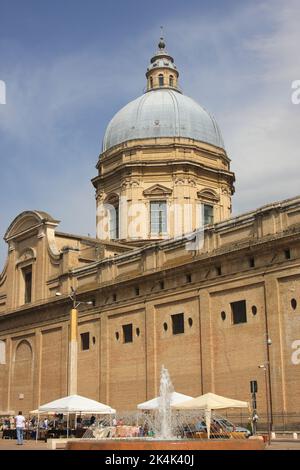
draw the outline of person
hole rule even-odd
[[[254,436],[257,432],[257,423],[259,418],[256,410],[253,410],[252,425],[253,434]]]
[[[17,435],[17,445],[23,445],[23,434],[25,426],[25,419],[23,415],[22,416],[22,411],[19,411],[18,415],[15,418],[15,423]]]
[[[93,414],[90,419],[90,425],[93,425],[95,422],[96,418]]]
[[[45,418],[43,422],[43,427],[46,431],[48,429],[48,425],[49,423],[48,418]]]

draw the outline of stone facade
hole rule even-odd
[[[48,216],[39,221],[37,212],[21,214],[11,226],[6,236],[10,243],[9,258],[0,282],[1,316],[1,339],[5,344],[5,359],[0,366],[0,401],[2,410],[29,410],[43,403],[67,394],[68,334],[71,303],[68,294],[71,285],[77,288],[80,301],[94,299],[94,305],[79,307],[78,393],[105,402],[118,409],[134,409],[137,404],[153,397],[158,393],[160,367],[163,363],[168,368],[177,391],[194,396],[210,391],[237,399],[250,400],[249,380],[258,380],[258,410],[266,410],[264,372],[257,367],[269,359],[273,411],[298,412],[300,405],[299,381],[300,377],[300,324],[299,301],[300,277],[299,272],[300,250],[300,197],[267,206],[255,211],[206,228],[203,240],[193,247],[191,237],[157,242],[138,248],[110,243],[109,247],[98,241],[69,238],[77,247],[76,256],[64,247],[57,256],[56,274],[52,271],[54,262],[53,255],[67,238],[59,233],[48,238],[47,227],[54,220]],[[29,253],[26,262],[32,263],[33,271],[49,273],[44,278],[33,275],[32,302],[18,305],[12,286],[18,285],[25,257],[21,253]],[[234,323],[233,303],[245,300],[246,322]],[[86,264],[85,251],[94,252],[96,246],[102,254],[106,249],[110,255],[91,259]],[[183,314],[183,321],[177,333],[172,316]],[[88,349],[83,349],[83,333],[89,333]],[[132,324],[131,336],[126,339],[124,328]],[[124,253],[116,254],[110,251],[113,246]],[[63,296],[55,297],[55,289],[60,290]],[[272,345],[268,347],[265,340],[272,338]]]

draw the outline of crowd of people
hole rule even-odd
[[[42,438],[47,438],[48,431],[55,429],[63,431],[65,427],[65,423],[63,414],[56,414],[48,418],[48,416],[42,418],[38,420],[38,416],[33,416],[27,417],[23,416],[22,411],[18,411],[20,412],[15,416],[0,417],[0,431],[2,434],[2,439],[9,438],[16,439],[18,445],[22,445],[24,438],[29,439],[35,439],[38,431]]]

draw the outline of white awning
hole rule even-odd
[[[220,396],[213,393],[208,393],[201,396],[192,399],[188,401],[177,402],[177,403],[171,405],[173,408],[185,410],[191,409],[213,410],[216,409],[237,408],[250,407],[248,402],[232,399]]]
[[[154,410],[159,408],[160,402],[160,397],[156,397],[143,403],[137,404],[137,408],[141,410]],[[190,400],[194,399],[190,396],[175,392],[171,392],[171,405],[176,405],[174,404],[184,402],[188,400]]]
[[[68,413],[107,414],[115,414],[116,410],[107,405],[104,404],[79,395],[71,395],[53,401],[40,406],[36,411],[39,413],[47,412],[64,413]]]

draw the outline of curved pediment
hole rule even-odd
[[[217,193],[213,190],[208,188],[209,189],[204,189],[200,191],[197,192],[197,195],[200,199],[209,201],[216,202],[220,199]]]
[[[172,194],[172,190],[160,184],[156,184],[143,191],[143,194],[146,196],[166,196]]]
[[[5,241],[7,241],[27,232],[39,226],[43,223],[50,223],[56,225],[60,222],[54,219],[50,215],[45,212],[41,211],[24,211],[16,217],[10,225],[6,232],[4,237]]]
[[[34,249],[32,248],[26,248],[18,259],[16,263],[18,265],[22,263],[30,261],[34,261],[36,258],[36,253]]]

